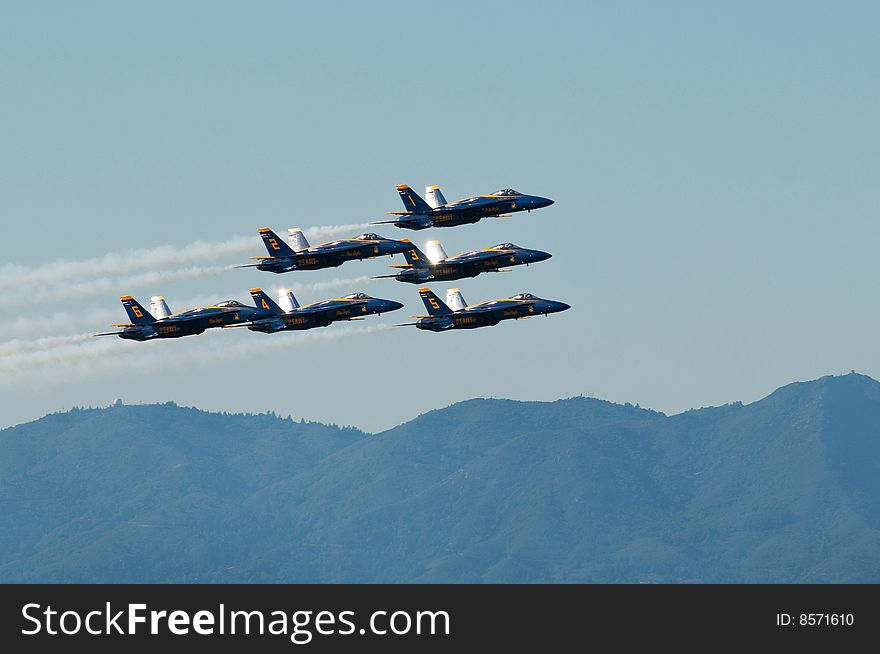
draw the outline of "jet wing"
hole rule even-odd
[[[516,305],[516,302],[496,301],[491,301],[489,302],[469,307],[465,310],[469,313],[487,313],[495,311],[502,311]]]
[[[459,210],[482,207],[499,204],[503,199],[495,196],[476,196],[449,203],[443,207],[443,210]]]
[[[310,254],[328,254],[344,252],[362,248],[366,243],[362,241],[357,241],[355,242],[343,242],[331,244],[323,244],[309,248],[307,252]]]
[[[196,314],[191,311],[187,311],[179,314],[175,314],[167,317],[157,322],[168,323],[175,323],[184,322],[202,317],[203,314]]]
[[[223,325],[222,329],[228,329],[240,327],[261,326],[269,326],[275,331],[279,331],[283,330],[286,324],[282,317],[278,316],[273,316],[266,318],[258,319],[227,325]]]
[[[203,307],[188,310],[175,314],[171,315],[158,321],[157,324],[178,323],[207,318],[224,313],[223,309]]]
[[[319,313],[327,311],[334,311],[343,308],[355,308],[367,304],[367,300],[329,300],[302,307],[297,310],[298,313]]]
[[[501,256],[506,253],[505,251],[499,250],[482,250],[480,251],[473,251],[459,254],[445,260],[444,263],[457,263],[476,262]]]

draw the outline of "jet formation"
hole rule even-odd
[[[279,306],[259,288],[249,290],[256,306],[248,306],[236,300],[226,300],[210,306],[192,309],[173,315],[163,296],[152,296],[150,306],[154,313],[149,312],[131,296],[124,296],[120,298],[131,322],[114,325],[122,331],[101,333],[95,336],[115,335],[128,340],[142,341],[198,335],[210,328],[245,327],[253,331],[268,333],[289,330],[301,330],[328,326],[335,321],[360,320],[365,316],[398,310],[404,306],[396,301],[373,298],[363,293],[354,293],[344,297],[321,301],[301,308],[290,289],[282,292],[278,299],[284,307]]]
[[[390,266],[398,272],[374,277],[422,285],[419,292],[428,314],[413,316],[417,321],[396,326],[415,326],[421,330],[437,332],[493,326],[507,319],[519,320],[564,311],[570,308],[569,304],[524,293],[467,306],[458,288],[447,289],[445,303],[425,284],[471,278],[486,272],[509,272],[508,267],[534,264],[551,258],[551,253],[521,247],[509,242],[448,256],[438,240],[428,240],[425,245],[426,254],[408,239],[395,240],[369,233],[311,246],[300,228],[289,229],[286,242],[268,227],[258,230],[268,255],[252,257],[257,263],[237,265],[278,274],[338,267],[347,262],[403,254],[406,263]],[[162,296],[152,296],[149,311],[128,294],[120,298],[130,322],[115,324],[120,330],[95,335],[142,341],[197,335],[211,328],[244,327],[251,331],[269,334],[326,327],[335,322],[356,320],[401,309],[404,304],[358,292],[301,306],[290,290],[280,291],[277,303],[260,288],[251,288],[252,306],[231,299],[173,314]],[[437,185],[426,187],[426,201],[405,184],[396,187],[406,210],[388,213],[397,216],[394,220],[375,222],[412,230],[473,224],[485,217],[502,217],[514,212],[529,211],[553,205],[553,199],[524,194],[509,188],[448,203]]]

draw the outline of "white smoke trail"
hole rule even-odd
[[[228,256],[247,253],[259,254],[262,249],[258,235],[238,236],[218,242],[199,241],[183,246],[173,246],[169,245],[131,250],[83,260],[58,260],[35,267],[6,264],[0,268],[0,292],[18,290],[23,286],[38,288],[55,284],[68,285],[79,280],[93,283],[101,279],[124,277],[138,270],[160,271],[175,270],[181,275],[186,276],[190,266],[198,262],[209,260],[218,260]],[[366,227],[368,223],[311,227],[303,230],[307,237],[317,239]],[[212,268],[225,269],[221,265]]]
[[[93,336],[89,333],[88,333],[61,336],[48,336],[39,338],[25,339],[16,339],[0,342],[0,370],[2,370],[7,361],[11,356],[43,350],[47,350],[88,340]]]
[[[83,339],[60,342],[42,349],[25,348],[13,354],[9,354],[0,358],[0,378],[9,385],[16,375],[25,372],[36,373],[45,368],[51,368],[53,374],[60,372],[58,368],[65,365],[70,366],[82,361],[95,360],[122,351],[123,342],[115,337],[94,338],[88,333]]]
[[[232,268],[228,266],[192,266],[187,268],[149,271],[138,274],[118,277],[99,277],[94,279],[69,282],[46,287],[35,287],[26,294],[19,293],[6,299],[8,306],[15,306],[34,301],[43,301],[61,299],[73,299],[99,296],[109,293],[129,292],[172,280],[191,279],[215,275]]]
[[[76,340],[86,335],[68,336],[69,342],[59,340],[51,346],[41,350],[20,352],[0,358],[0,387],[29,387],[34,390],[91,378],[126,375],[135,369],[139,375],[148,372],[170,372],[194,366],[222,363],[260,353],[277,352],[318,342],[326,342],[374,333],[392,328],[387,323],[361,327],[332,326],[325,331],[285,332],[270,335],[249,333],[239,338],[220,345],[216,338],[234,339],[228,332],[219,337],[218,332],[228,330],[210,330],[203,335],[172,341],[139,343],[108,337],[100,339]]]

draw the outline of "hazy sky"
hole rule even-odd
[[[874,2],[636,3],[419,3],[24,2],[0,4],[0,217],[0,286],[6,303],[0,331],[0,424],[9,425],[75,405],[169,401],[211,409],[265,411],[377,430],[464,398],[487,396],[548,400],[582,393],[670,412],[762,396],[783,383],[853,370],[880,377],[880,301],[877,260],[880,210],[880,5]],[[407,303],[404,311],[356,324],[356,330],[403,321],[423,309],[414,286],[390,280],[356,281],[309,290],[309,284],[388,273],[393,259],[349,263],[338,269],[277,275],[250,270],[204,270],[263,253],[256,229],[363,223],[402,208],[393,186],[440,184],[448,200],[507,187],[556,199],[552,208],[470,226],[421,232],[374,228],[389,238],[440,238],[449,253],[508,241],[554,253],[544,264],[457,282],[469,303],[525,291],[573,305],[563,314],[468,332],[437,334],[404,328],[355,333],[340,324],[300,339],[231,330],[168,342],[138,343],[73,337],[127,321],[117,296],[163,293],[174,311],[188,300],[248,299],[249,287],[296,286],[302,303],[357,290]],[[223,241],[253,235],[252,251],[189,259],[135,249]],[[60,272],[45,265],[62,258],[77,262]],[[165,276],[147,280],[152,261]],[[82,262],[116,253],[97,266]]]

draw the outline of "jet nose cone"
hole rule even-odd
[[[545,261],[553,256],[549,253],[545,252],[536,250],[534,250],[532,256],[532,262],[536,262]]]
[[[554,204],[554,201],[551,199],[538,196],[535,196],[534,199],[535,208],[543,208]]]
[[[563,302],[555,302],[555,311],[559,312],[564,311],[565,311],[571,308],[572,307],[568,304]]]
[[[404,304],[394,301],[386,300],[383,303],[382,311],[387,312],[394,311],[403,308]]]

